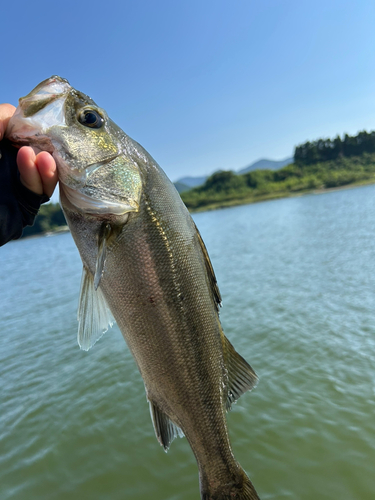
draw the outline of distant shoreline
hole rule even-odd
[[[23,236],[17,240],[12,240],[14,241],[18,241],[28,239],[32,239],[42,237],[47,237],[54,236],[58,234],[62,234],[70,232],[69,226],[65,225],[50,231],[42,232],[37,233],[25,236]]]
[[[308,189],[294,192],[288,191],[275,193],[271,193],[254,197],[244,198],[240,198],[219,202],[208,204],[188,211],[191,213],[197,213],[244,205],[279,199],[298,197],[313,194],[317,195],[337,191],[345,190],[368,185],[375,184],[375,179],[367,180],[330,188]]]

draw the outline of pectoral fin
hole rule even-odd
[[[77,318],[79,323],[77,340],[80,348],[87,351],[91,348],[108,329],[113,325],[114,321],[103,294],[100,288],[95,289],[94,283],[94,279],[90,272],[84,266],[82,275],[81,286]]]
[[[222,333],[224,360],[228,374],[228,392],[226,404],[227,410],[230,410],[233,403],[237,401],[239,397],[247,391],[253,389],[257,384],[258,378],[255,372],[242,356],[239,355],[224,334]]]
[[[163,447],[166,452],[167,452],[172,441],[177,437],[183,437],[184,435],[181,429],[169,419],[169,417],[164,413],[151,401],[149,401],[150,411],[155,432],[157,438],[159,442]]]
[[[97,291],[102,276],[104,271],[104,267],[107,254],[107,243],[111,233],[111,228],[110,224],[103,224],[98,239],[98,253],[96,265],[96,269],[94,279],[94,287]]]
[[[101,227],[100,231],[98,235],[98,251],[96,265],[96,269],[94,279],[94,286],[95,290],[97,290],[104,272],[104,269],[108,251],[115,240],[120,233],[122,226],[112,226],[108,223],[103,223]],[[127,221],[127,217],[123,220],[123,224]]]

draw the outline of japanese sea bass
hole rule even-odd
[[[18,108],[9,123],[7,135],[17,145],[31,145],[36,152],[43,150],[53,154],[58,169],[61,205],[83,263],[83,271],[78,311],[78,341],[81,348],[88,351],[112,324],[116,321],[134,357],[144,382],[156,436],[166,451],[174,437],[185,435],[196,458],[199,470],[201,498],[205,500],[254,500],[259,498],[252,484],[232,454],[226,423],[226,412],[235,400],[256,384],[257,376],[250,366],[235,350],[223,333],[218,312],[221,299],[214,272],[201,236],[175,188],[158,165],[144,149],[125,134],[91,98],[71,87],[67,80],[54,75],[40,84],[25,97],[20,99]]]

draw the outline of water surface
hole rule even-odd
[[[227,418],[235,456],[249,474],[262,499],[327,500],[373,500],[375,488],[375,433],[374,429],[375,393],[375,235],[375,185],[354,189],[248,205],[194,215],[213,262],[223,299],[221,318],[227,336],[261,377],[257,389],[241,398]],[[0,500],[118,500],[123,499],[190,500],[199,498],[197,466],[185,438],[175,441],[166,455],[155,439],[142,381],[118,328],[113,328],[88,353],[80,351],[76,342],[76,315],[81,269],[80,259],[69,234],[13,242],[0,249],[0,314],[2,330],[0,342]]]

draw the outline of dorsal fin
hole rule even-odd
[[[204,258],[207,273],[211,287],[211,292],[212,290],[213,298],[218,311],[220,306],[222,301],[215,274],[205,245],[199,231],[197,227],[195,227],[200,245]]]
[[[228,375],[228,392],[226,404],[227,410],[230,410],[233,403],[237,401],[239,397],[247,391],[252,390],[257,384],[258,378],[255,372],[242,356],[240,356],[229,341],[222,332],[222,340],[224,360]]]

